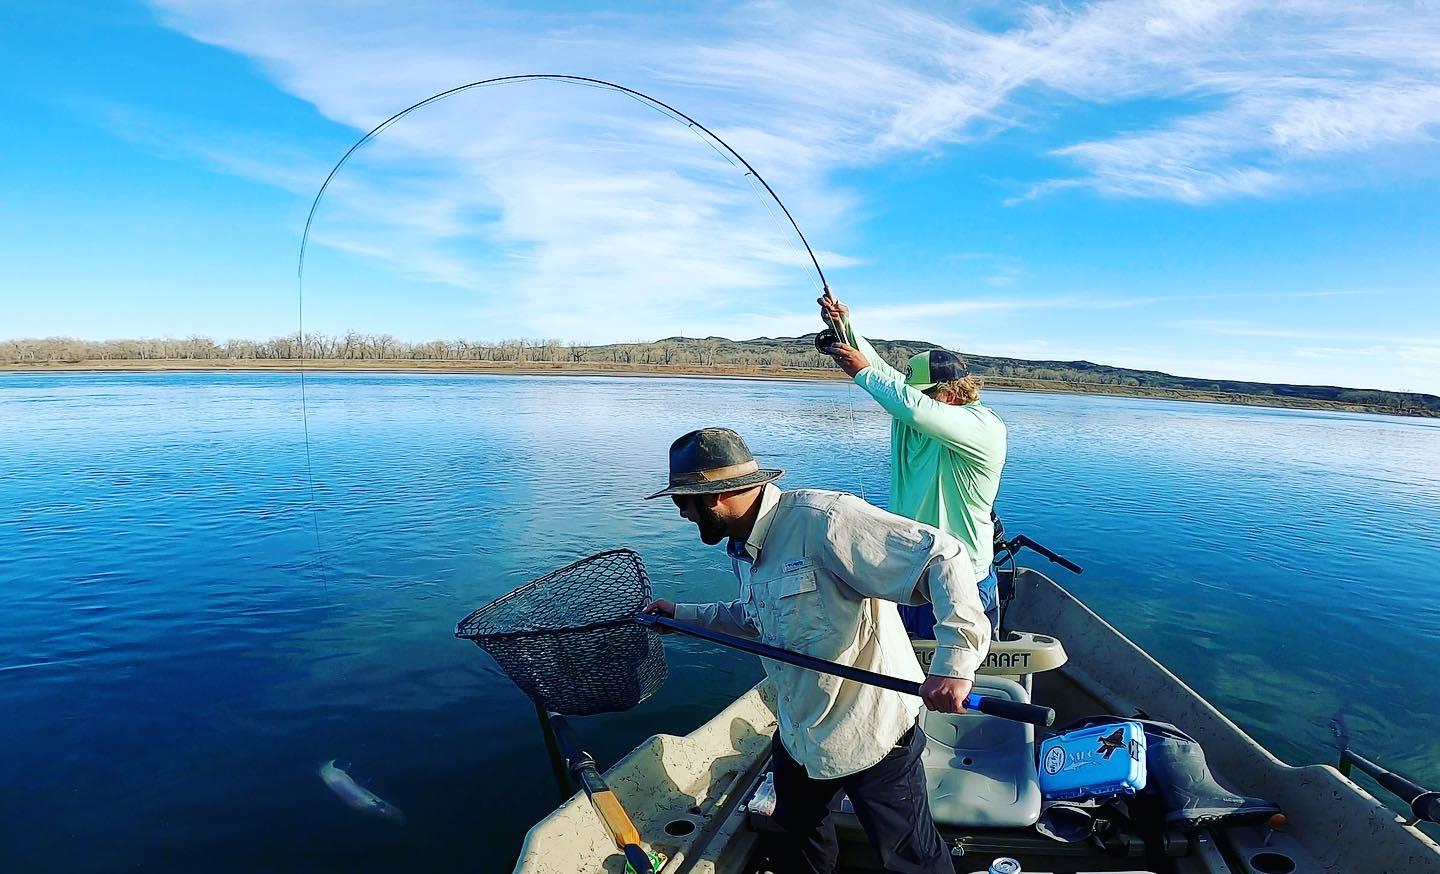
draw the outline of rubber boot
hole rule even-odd
[[[1200,744],[1172,725],[1144,720],[1147,738],[1147,784],[1159,791],[1164,802],[1167,826],[1187,831],[1215,825],[1224,826],[1260,822],[1279,812],[1278,806],[1271,802],[1232,793],[1217,783],[1207,765],[1203,749]]]

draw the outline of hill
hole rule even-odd
[[[1090,386],[1148,390],[1118,393],[1154,396],[1154,392],[1194,392],[1224,396],[1360,406],[1403,415],[1440,416],[1440,397],[1428,394],[1320,385],[1299,385],[1186,377],[1150,370],[1139,370],[1085,361],[1032,360],[963,353],[971,371],[999,388],[1014,382],[1037,381],[1075,387]],[[813,349],[815,333],[797,337],[762,337],[739,342],[717,337],[694,339],[672,337],[658,342],[688,348],[714,346],[716,356],[804,361],[810,367],[828,362]],[[899,366],[916,352],[941,348],[925,340],[871,340],[873,346],[890,362]]]
[[[286,368],[301,360],[313,367],[388,369],[404,368],[564,372],[584,372],[763,376],[840,377],[831,360],[814,349],[814,334],[736,341],[716,336],[701,338],[671,337],[654,342],[593,345],[544,340],[406,342],[387,334],[349,332],[342,336],[292,335],[263,341],[231,340],[218,343],[206,338],[87,341],[68,338],[0,340],[0,367],[14,369],[47,368],[163,369],[167,367]],[[1334,386],[1298,385],[1200,378],[1079,361],[1043,361],[966,354],[971,370],[993,387],[1019,390],[1081,392],[1241,404],[1330,409],[1421,416],[1440,417],[1440,397],[1426,394]],[[898,367],[916,352],[940,347],[925,340],[871,340],[879,352]]]

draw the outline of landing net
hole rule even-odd
[[[491,655],[513,682],[542,708],[565,715],[578,716],[631,709],[657,690],[666,678],[665,654],[659,633],[634,621],[633,616],[650,601],[650,583],[640,556],[629,549],[602,552],[542,576],[465,617],[456,627],[455,636],[473,641]]]

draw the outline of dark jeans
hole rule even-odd
[[[905,874],[955,874],[951,857],[932,820],[921,757],[925,744],[925,733],[917,727],[911,729],[885,758],[868,769],[846,777],[829,780],[813,780],[787,752],[777,736],[772,744],[777,805],[775,817],[786,833],[776,837],[770,854],[774,871],[789,874],[831,874],[838,860],[838,842],[829,806],[842,789],[847,793],[871,846],[879,854],[884,871]]]
[[[936,621],[933,605],[928,603],[917,606],[898,605],[903,625],[912,637],[919,639],[935,639],[934,628]],[[991,567],[987,576],[977,583],[983,607],[991,625],[991,637],[998,637],[999,629],[998,581],[995,569]]]

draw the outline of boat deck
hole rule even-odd
[[[1043,574],[1022,567],[1007,619],[1011,628],[1042,632],[1062,641],[1069,660],[1059,667],[1028,676],[1033,700],[1056,709],[1056,726],[1091,715],[1145,716],[1179,726],[1202,744],[1211,769],[1229,789],[1278,803],[1289,821],[1283,833],[1249,825],[1183,835],[1146,821],[1140,810],[1128,822],[1119,817],[1105,841],[1069,844],[1041,835],[1033,827],[1000,829],[941,825],[942,834],[951,846],[957,872],[983,872],[998,855],[1018,858],[1025,872],[1153,872],[1159,874],[1311,874],[1345,872],[1440,874],[1440,846],[1329,765],[1292,766],[1282,763],[1111,626]],[[766,820],[746,807],[764,773],[775,719],[763,682],[687,736],[653,736],[606,774],[646,841],[668,858],[665,874],[752,874],[768,870],[763,857]],[[625,865],[584,795],[577,795],[530,831],[516,870],[525,874],[574,874],[579,871],[624,872]],[[851,815],[839,820],[844,874],[880,870]]]

